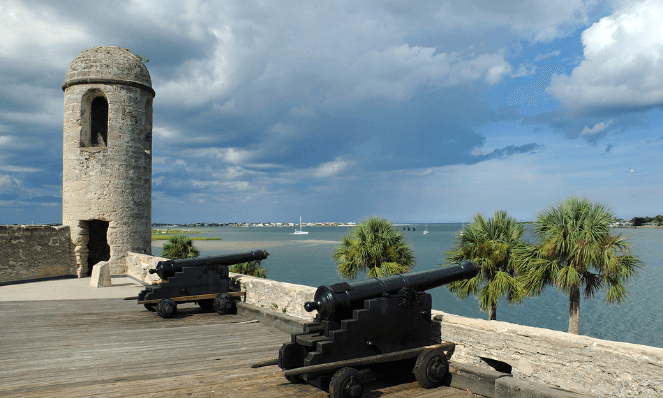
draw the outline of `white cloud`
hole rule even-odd
[[[593,135],[599,133],[603,131],[609,126],[612,124],[613,120],[611,119],[606,123],[602,122],[598,123],[593,127],[591,128],[587,126],[582,130],[581,135]]]
[[[191,158],[208,157],[212,157],[230,163],[236,164],[245,163],[256,156],[259,152],[248,150],[230,147],[232,148],[208,148],[185,151],[181,154],[185,156],[190,155]]]
[[[585,59],[573,71],[571,76],[561,75],[553,75],[548,92],[571,110],[578,110],[608,107],[645,107],[663,104],[663,33],[663,2],[659,0],[647,0],[626,4],[612,15],[601,19],[582,33]]]
[[[427,5],[412,6],[410,2],[399,2],[395,1],[387,2],[386,7],[396,8],[400,7],[399,12],[406,13],[405,8],[411,8],[418,9],[420,21],[425,18],[445,26],[484,30],[497,27],[505,27],[518,36],[535,42],[548,42],[556,38],[563,37],[571,33],[579,26],[586,24],[588,20],[588,15],[597,4],[597,0],[560,0],[552,2],[539,2],[526,0],[502,1],[480,0],[449,0],[441,2],[436,0],[418,2]]]
[[[190,182],[191,186],[207,190],[212,189],[234,192],[239,191],[246,191],[252,189],[250,183],[246,181],[219,181],[209,180],[205,181],[199,180],[191,180]]]
[[[548,58],[557,56],[562,52],[559,50],[555,50],[557,51],[552,51],[542,54],[539,55],[535,57],[534,62],[538,62],[542,60],[544,60]]]
[[[337,175],[347,169],[351,162],[345,161],[338,158],[333,161],[321,164],[315,171],[315,176],[320,178],[329,177]]]
[[[13,141],[13,137],[11,136],[0,136],[0,146],[9,146],[9,144]]]
[[[80,26],[63,21],[54,7],[42,3],[37,7],[18,1],[7,1],[0,5],[0,15],[7,16],[2,18],[2,27],[0,31],[0,40],[2,44],[0,48],[0,55],[9,60],[11,64],[17,64],[29,69],[54,69],[69,64],[76,54],[77,48],[90,37]],[[13,12],[14,18],[9,17],[9,12]]]
[[[502,53],[496,50],[454,52],[408,43],[407,36],[419,28],[415,25],[409,25],[402,15],[385,13],[380,6],[369,3],[347,4],[340,2],[319,2],[307,4],[271,3],[254,4],[229,2],[209,12],[218,18],[202,17],[199,29],[207,29],[219,40],[208,43],[210,50],[207,57],[189,60],[181,65],[174,76],[166,80],[154,75],[155,87],[161,102],[173,105],[195,106],[210,102],[221,112],[230,111],[244,114],[272,108],[274,103],[287,103],[292,116],[313,116],[321,106],[345,105],[349,102],[377,98],[386,98],[400,101],[409,99],[418,88],[428,85],[443,87],[481,80],[494,85],[512,70]],[[187,19],[179,22],[185,26],[194,23]]]
[[[180,137],[180,132],[169,127],[156,126],[154,127],[153,128],[153,134],[154,138],[163,139],[175,139]]]
[[[37,168],[31,167],[22,166],[8,165],[1,165],[0,168],[1,171],[9,172],[22,173],[34,173],[42,171],[42,170]]]
[[[535,74],[537,70],[536,66],[528,62],[525,62],[520,65],[516,71],[511,74],[511,77],[522,77]]]

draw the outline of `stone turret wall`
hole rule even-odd
[[[152,103],[154,95],[148,70],[142,62],[127,49],[109,46],[89,49],[80,54],[69,66],[63,86],[64,94],[63,151],[63,224],[71,226],[72,240],[75,245],[78,276],[86,276],[89,271],[88,262],[108,259],[112,274],[126,273],[126,253],[131,252],[150,254],[151,250],[151,190],[152,168]],[[105,106],[97,106],[99,100]]]
[[[70,230],[69,226],[21,225],[0,225],[0,282],[6,282],[69,275],[76,275],[76,264],[73,245],[70,238]]]

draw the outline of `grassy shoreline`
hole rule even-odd
[[[153,241],[168,240],[174,236],[179,235],[186,235],[192,240],[196,241],[217,240],[222,240],[222,237],[204,237],[188,236],[191,234],[195,234],[200,233],[203,231],[190,230],[168,229],[164,230],[160,229],[152,229],[151,240]]]

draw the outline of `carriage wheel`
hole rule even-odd
[[[437,387],[443,384],[444,379],[448,372],[448,363],[445,355],[442,350],[433,348],[422,352],[417,359],[413,372],[416,378],[425,389]]]
[[[218,295],[214,301],[214,310],[221,315],[232,314],[236,313],[236,304],[234,298],[230,295],[225,293]]]
[[[177,311],[177,304],[173,300],[169,299],[162,299],[157,305],[157,313],[163,318],[171,318]]]
[[[350,367],[346,367],[339,370],[332,376],[329,387],[329,393],[331,398],[360,398],[364,389],[364,379],[358,370]]]

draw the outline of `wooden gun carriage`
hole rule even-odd
[[[413,371],[417,380],[427,389],[442,384],[448,372],[448,363],[444,351],[453,350],[454,343],[432,344],[431,296],[425,290],[474,276],[480,271],[479,267],[471,261],[464,261],[459,264],[424,271],[319,287],[316,291],[314,301],[304,304],[307,311],[318,310],[314,323],[305,324],[302,333],[293,334],[290,342],[283,345],[279,352],[278,366],[283,369],[286,379],[292,382],[307,382],[329,392],[332,398],[360,397],[364,389],[364,379],[359,370],[386,363],[407,362],[412,363],[416,357]]]
[[[155,269],[149,269],[150,274],[157,274],[162,280],[160,284],[147,287],[138,294],[138,304],[143,304],[149,311],[156,311],[162,318],[171,318],[177,311],[177,305],[188,302],[195,302],[201,307],[209,311],[213,310],[222,315],[236,312],[235,299],[242,297],[243,292],[232,291],[229,278],[229,265],[253,261],[261,261],[270,254],[264,250],[257,250],[252,252],[199,258],[162,261],[158,262]]]

